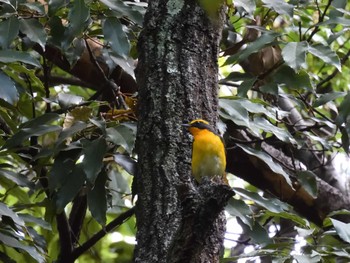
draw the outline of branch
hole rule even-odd
[[[170,247],[166,262],[172,263],[191,262],[217,262],[220,253],[223,236],[220,235],[221,231],[220,227],[224,227],[226,221],[223,211],[228,201],[235,193],[229,186],[209,180],[204,180],[197,188],[193,188],[188,189],[188,184],[177,188],[182,205],[182,217],[181,224],[176,234]],[[212,251],[205,251],[209,247]]]
[[[102,238],[111,231],[122,224],[132,216],[134,215],[135,211],[135,207],[133,207],[121,214],[116,218],[108,224],[105,227],[105,228],[99,231],[83,244],[72,251],[71,258],[73,261],[89,249],[95,244]]]
[[[62,263],[73,263],[74,261],[75,260],[71,260],[71,254],[73,249],[70,231],[70,229],[67,218],[65,212],[56,215],[57,229],[58,229],[60,246],[60,253],[57,262]]]
[[[326,15],[327,11],[331,5],[331,4],[333,0],[329,0],[326,6],[322,15],[321,14],[319,20],[317,24],[318,24],[324,21],[324,19]],[[316,25],[307,40],[308,43],[312,40],[313,36],[319,31],[319,27],[320,26]],[[319,8],[319,12],[320,14],[320,10]],[[306,32],[305,33],[306,35]]]
[[[87,197],[88,196],[80,194],[82,195],[78,195],[73,201],[73,205],[69,217],[69,225],[71,229],[71,237],[73,248],[77,243],[78,245],[79,238],[84,220],[85,218],[87,207]]]
[[[228,149],[227,154],[227,171],[241,178],[262,190],[272,194],[281,200],[293,206],[294,210],[311,221],[318,225],[322,225],[322,223],[325,218],[330,212],[342,209],[350,209],[350,202],[349,197],[340,192],[340,191],[326,182],[316,177],[316,181],[318,189],[318,197],[314,198],[308,193],[298,181],[294,181],[293,185],[288,184],[285,178],[281,175],[271,170],[266,163],[257,157],[248,154],[238,147],[233,147]],[[281,156],[282,156],[286,159],[289,158],[283,154],[283,152],[279,151]]]

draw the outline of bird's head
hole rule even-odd
[[[202,130],[208,130],[214,133],[215,133],[215,131],[212,126],[210,126],[208,122],[204,120],[200,119],[196,119],[187,124],[183,124],[184,127],[188,128],[188,129],[193,136],[194,136],[200,132]]]

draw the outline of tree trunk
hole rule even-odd
[[[209,18],[196,0],[151,0],[145,17],[144,28],[138,43],[139,59],[136,74],[139,87],[138,114],[138,131],[136,145],[136,151],[138,155],[138,171],[133,183],[133,191],[139,196],[136,204],[137,234],[137,242],[134,258],[135,262],[218,262],[225,229],[225,221],[223,209],[232,192],[227,186],[206,182],[197,187],[190,175],[190,158],[191,154],[190,137],[180,124],[195,118],[205,118],[214,125],[217,120],[218,101],[217,96],[217,87],[218,69],[217,65],[218,49],[223,23],[223,13],[219,9],[215,18]]]

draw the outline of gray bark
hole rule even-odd
[[[219,11],[217,19],[209,19],[196,0],[154,0],[149,2],[148,10],[145,16],[144,29],[138,42],[139,58],[136,74],[139,87],[138,114],[138,131],[136,145],[138,157],[138,171],[133,183],[133,191],[139,196],[136,204],[137,234],[137,243],[134,256],[134,262],[180,262],[176,259],[184,259],[181,262],[217,262],[225,229],[225,220],[222,210],[228,198],[232,196],[232,192],[225,186],[207,182],[198,188],[190,177],[190,161],[191,151],[189,134],[180,125],[194,118],[203,118],[215,124],[217,119],[217,87],[218,70],[217,66],[218,48],[223,22],[223,15]],[[215,202],[217,209],[208,212],[205,206]],[[200,222],[202,218],[210,218],[210,221]],[[199,230],[194,234],[190,233],[195,229]],[[182,245],[187,244],[192,246],[187,248]],[[188,254],[185,258],[183,250]]]

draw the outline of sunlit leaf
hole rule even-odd
[[[337,233],[341,239],[348,243],[350,243],[350,223],[345,223],[332,218],[331,217],[331,221]]]

